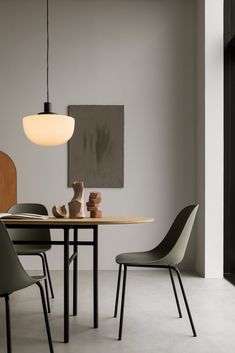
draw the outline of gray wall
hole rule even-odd
[[[155,222],[147,225],[107,226],[100,228],[100,268],[108,269],[115,268],[114,257],[118,252],[150,248],[162,238],[179,209],[187,204],[195,202],[196,187],[195,170],[196,155],[195,148],[195,29],[195,5],[193,0],[51,0],[50,26],[51,30],[50,83],[51,99],[54,111],[64,113],[68,104],[125,104],[125,136],[124,189],[101,189],[103,196],[102,208],[105,215],[147,215],[155,217]],[[0,97],[1,115],[0,148],[12,157],[17,167],[18,175],[18,202],[42,202],[50,209],[55,204],[64,204],[72,198],[72,190],[67,188],[67,146],[44,148],[33,145],[27,140],[22,131],[22,116],[41,111],[46,92],[45,11],[44,1],[32,0],[0,0],[0,42],[1,46],[0,67]],[[195,259],[194,242],[192,237],[184,264],[184,268],[193,268]],[[80,268],[90,268],[92,263],[89,249],[82,248],[80,255]],[[62,250],[55,247],[50,253],[51,268],[61,268],[63,262],[58,257]],[[35,268],[40,264],[27,258],[24,263],[29,268]],[[86,199],[91,190],[86,188]],[[90,236],[84,232],[81,237]]]

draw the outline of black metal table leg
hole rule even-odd
[[[94,328],[98,328],[98,225],[95,225],[93,229],[93,291],[94,319]]]
[[[73,316],[76,316],[77,314],[77,285],[78,267],[78,261],[77,257],[79,256],[76,256],[73,261]],[[76,227],[74,230],[74,245],[73,250],[74,248],[74,253],[77,253],[78,245],[77,246],[78,234],[78,230]]]
[[[69,341],[69,228],[64,228],[64,343],[68,343]]]

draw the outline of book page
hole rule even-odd
[[[34,214],[28,213],[12,214],[8,213],[0,213],[0,219],[2,218],[6,218],[10,219],[9,218],[13,219],[22,218],[22,219],[25,218],[38,219],[42,219],[44,220],[49,219],[49,216],[47,215]]]

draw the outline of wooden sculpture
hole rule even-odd
[[[67,215],[67,211],[65,205],[61,205],[63,206],[53,206],[52,211],[52,215],[53,213],[54,217],[59,218],[65,218]]]
[[[81,182],[76,181],[78,182],[73,182],[72,185],[74,191],[74,195],[72,199],[68,204],[69,208],[69,218],[83,218],[85,217],[84,204],[84,184],[85,183]]]
[[[102,216],[102,212],[103,211],[99,210],[99,205],[102,200],[101,193],[99,192],[91,192],[89,196],[89,199],[87,203],[86,202],[87,208],[87,210],[90,211],[90,218],[101,218]]]

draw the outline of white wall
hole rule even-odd
[[[154,224],[123,226],[109,226],[100,228],[100,268],[108,269],[115,268],[114,257],[118,252],[151,248],[161,239],[178,211],[187,204],[194,203],[196,198],[195,101],[195,0],[86,0],[51,0],[50,25],[51,32],[50,83],[51,99],[54,111],[64,113],[68,104],[125,104],[125,165],[123,189],[101,189],[103,196],[102,208],[105,215],[144,215],[155,216]],[[1,83],[0,88],[1,123],[0,136],[0,148],[12,157],[17,167],[18,177],[18,202],[43,202],[50,210],[53,205],[67,203],[72,198],[72,190],[67,187],[67,146],[44,148],[33,145],[24,136],[21,125],[22,116],[42,111],[46,91],[45,1],[31,0],[0,0],[0,41],[1,45],[0,68]],[[54,247],[48,256],[52,268],[62,268],[61,249]],[[195,256],[195,241],[192,237],[184,264],[184,268],[193,268]],[[80,268],[90,268],[92,263],[90,249],[82,248],[80,254]],[[39,264],[28,258],[24,263],[29,268],[36,268]],[[91,190],[86,189],[86,198]]]
[[[197,190],[198,202],[200,206],[198,212],[197,232],[196,243],[196,268],[198,273],[204,276],[205,270],[205,4],[204,0],[197,0],[196,17],[196,73],[197,71],[196,80],[196,116],[197,126],[196,130],[197,136]]]
[[[212,277],[221,278],[223,275],[223,0],[199,0],[197,3],[197,16],[198,20],[197,25],[198,32],[197,51],[197,115],[198,167],[198,186],[197,190],[198,194],[199,202],[202,206],[199,215],[199,220],[198,235],[196,245],[197,252],[196,267],[199,273],[206,277],[214,278]]]
[[[205,277],[223,277],[223,0],[207,0],[205,3],[205,74],[205,187],[206,191],[205,198]]]

